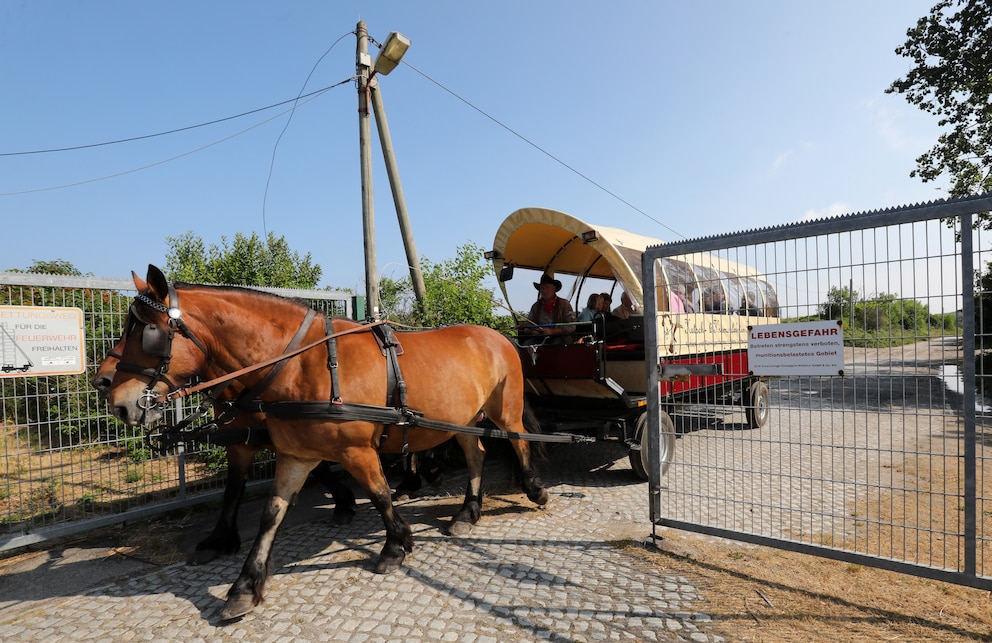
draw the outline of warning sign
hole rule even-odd
[[[755,326],[750,329],[748,341],[748,358],[749,370],[756,375],[779,376],[806,375],[843,375],[844,360],[843,329],[838,321],[819,321]]]
[[[84,373],[86,365],[83,318],[83,311],[77,308],[51,308],[28,306],[0,306],[0,377],[55,375],[70,375]]]

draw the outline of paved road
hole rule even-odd
[[[553,500],[541,511],[505,485],[505,469],[498,461],[487,468],[489,495],[482,521],[468,538],[447,537],[446,527],[460,504],[464,478],[449,475],[439,494],[402,503],[400,509],[415,531],[415,549],[400,572],[383,577],[370,572],[370,560],[381,549],[384,534],[378,514],[362,499],[355,522],[346,527],[331,526],[328,502],[316,488],[309,488],[279,535],[266,602],[242,620],[223,625],[218,618],[224,596],[244,560],[241,555],[197,567],[174,565],[162,568],[112,555],[99,542],[58,549],[0,569],[0,641],[64,640],[209,641],[218,640],[298,641],[302,640],[499,642],[506,641],[719,641],[706,614],[707,600],[689,579],[646,568],[629,552],[629,544],[646,540],[650,533],[646,484],[634,480],[622,445],[603,444],[558,446],[542,471]],[[243,512],[246,535],[257,525],[258,500]],[[197,524],[187,540],[205,533],[206,524]]]

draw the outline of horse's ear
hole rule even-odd
[[[133,270],[132,273],[132,277],[137,291],[142,292],[147,291],[148,287],[147,283],[140,278]]]
[[[147,275],[147,285],[151,293],[155,295],[158,301],[165,302],[169,292],[168,283],[166,278],[160,269],[149,263]]]

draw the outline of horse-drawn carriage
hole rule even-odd
[[[751,425],[760,426],[767,418],[768,392],[763,383],[747,375],[746,324],[775,320],[778,300],[767,282],[756,272],[716,257],[697,255],[661,260],[658,310],[617,323],[591,323],[560,345],[514,345],[489,328],[458,326],[394,336],[383,322],[362,323],[319,317],[301,303],[245,289],[169,283],[160,270],[150,265],[146,279],[133,276],[137,293],[118,349],[116,369],[103,389],[116,417],[129,425],[155,425],[173,400],[207,390],[200,412],[217,406],[235,413],[224,422],[250,421],[252,414],[264,416],[267,438],[277,454],[276,476],[256,540],[220,615],[225,621],[243,616],[261,601],[275,532],[307,474],[323,460],[337,461],[363,487],[383,518],[387,541],[374,566],[379,573],[397,569],[413,546],[410,526],[396,513],[379,459],[381,454],[427,450],[454,436],[463,449],[470,474],[464,502],[451,524],[451,533],[463,536],[480,517],[483,452],[478,437],[489,435],[508,439],[518,458],[522,491],[538,506],[548,503],[548,493],[532,465],[529,441],[574,441],[577,435],[542,435],[527,402],[573,429],[591,422],[601,438],[617,429],[631,449],[631,463],[642,476],[649,469],[641,442],[647,431],[647,367],[644,349],[644,319],[656,321],[662,353],[660,393],[667,407],[705,395],[745,401]],[[591,226],[571,216],[550,210],[530,209],[514,212],[499,229],[492,255],[503,288],[516,268],[576,276],[571,293],[577,299],[585,287],[620,286],[636,301],[644,300],[635,266],[653,240],[609,228]],[[712,306],[718,294],[723,299],[741,296],[739,315],[708,315],[685,310],[707,302]],[[668,413],[662,410],[662,462],[671,461],[676,433]],[[675,311],[676,280],[688,296]],[[472,426],[483,416],[493,427]]]
[[[601,439],[619,439],[628,445],[632,469],[647,480],[647,448],[641,448],[648,419],[646,404],[648,373],[645,360],[644,323],[656,320],[660,359],[661,433],[661,461],[663,471],[674,456],[677,435],[670,414],[678,406],[729,402],[743,406],[748,424],[756,428],[765,424],[769,409],[768,386],[749,374],[747,359],[747,326],[778,322],[778,300],[773,286],[752,268],[713,255],[697,254],[663,259],[656,265],[658,310],[647,316],[642,310],[626,319],[604,319],[576,326],[562,344],[518,342],[528,398],[548,429],[591,432]],[[641,265],[644,249],[664,242],[610,227],[592,225],[563,212],[541,208],[523,208],[509,215],[499,228],[487,257],[492,260],[504,296],[508,302],[507,283],[522,271],[531,271],[523,280],[536,282],[541,275],[574,278],[560,294],[578,311],[590,293],[607,292],[618,302],[623,291],[636,302],[643,302]]]

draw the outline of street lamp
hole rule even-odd
[[[411,43],[407,37],[398,32],[391,32],[377,57],[373,70],[380,75],[387,75],[397,66],[409,48]]]
[[[367,304],[367,315],[371,320],[379,317],[378,277],[376,271],[375,231],[371,168],[370,121],[370,108],[374,111],[385,163],[410,268],[413,287],[418,303],[423,303],[425,296],[425,288],[407,212],[381,96],[376,76],[380,74],[385,75],[394,69],[410,46],[410,40],[398,32],[392,32],[387,39],[373,66],[368,51],[368,33],[364,21],[360,21],[357,26],[356,74],[358,82],[360,156],[361,165],[362,201]]]

